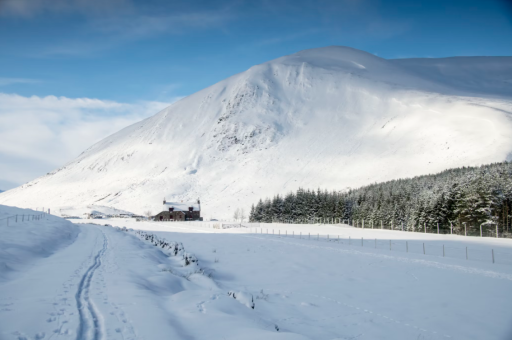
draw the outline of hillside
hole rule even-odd
[[[84,206],[97,204],[139,213],[149,209],[159,212],[163,198],[172,201],[201,199],[204,217],[230,217],[236,207],[248,207],[259,198],[304,187],[325,187],[341,189],[398,178],[438,172],[448,168],[488,163],[512,159],[512,57],[488,57],[386,60],[365,52],[346,47],[328,47],[303,51],[256,66],[185,98],[147,119],[128,127],[92,146],[65,166],[24,185],[0,194],[0,203],[25,207],[41,207]]]

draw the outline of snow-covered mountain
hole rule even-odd
[[[248,207],[259,198],[293,190],[298,187],[342,189],[390,179],[437,172],[447,168],[512,159],[512,57],[461,57],[438,59],[412,59],[386,60],[365,52],[346,47],[327,47],[303,51],[256,66],[185,98],[147,119],[128,127],[92,146],[67,165],[24,185],[0,194],[0,203],[25,207],[51,207],[97,205],[114,207],[138,213],[150,209],[159,213],[164,198],[170,201],[201,199],[204,217],[230,217],[236,207]]]

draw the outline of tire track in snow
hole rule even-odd
[[[103,329],[103,317],[94,304],[89,295],[91,282],[95,272],[102,265],[102,259],[107,249],[108,245],[107,239],[104,233],[101,231],[103,238],[103,246],[94,258],[94,262],[86,271],[80,281],[77,292],[75,296],[79,315],[79,325],[77,333],[77,340],[99,340],[103,339],[104,332]]]

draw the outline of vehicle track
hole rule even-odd
[[[100,340],[104,338],[103,323],[103,317],[96,307],[94,303],[90,298],[89,293],[92,279],[97,269],[101,266],[103,257],[108,247],[108,242],[105,234],[101,230],[101,234],[103,238],[103,245],[94,258],[94,262],[86,271],[80,281],[77,292],[75,296],[79,315],[79,323],[76,340]]]

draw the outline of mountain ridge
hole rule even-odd
[[[487,77],[473,67],[454,62],[426,61],[387,60],[346,46],[306,50],[257,65],[182,99],[151,117],[125,128],[93,145],[64,167],[0,195],[0,202],[22,206],[55,206],[101,204],[139,213],[151,208],[156,214],[163,198],[179,201],[201,198],[205,217],[230,217],[231,211],[240,206],[246,207],[257,198],[295,189],[299,186],[339,188],[351,187],[394,178],[419,175],[465,165],[475,165],[508,159],[512,151],[511,131],[512,93],[504,79],[512,79],[512,58],[505,58],[500,72],[491,72]]]

